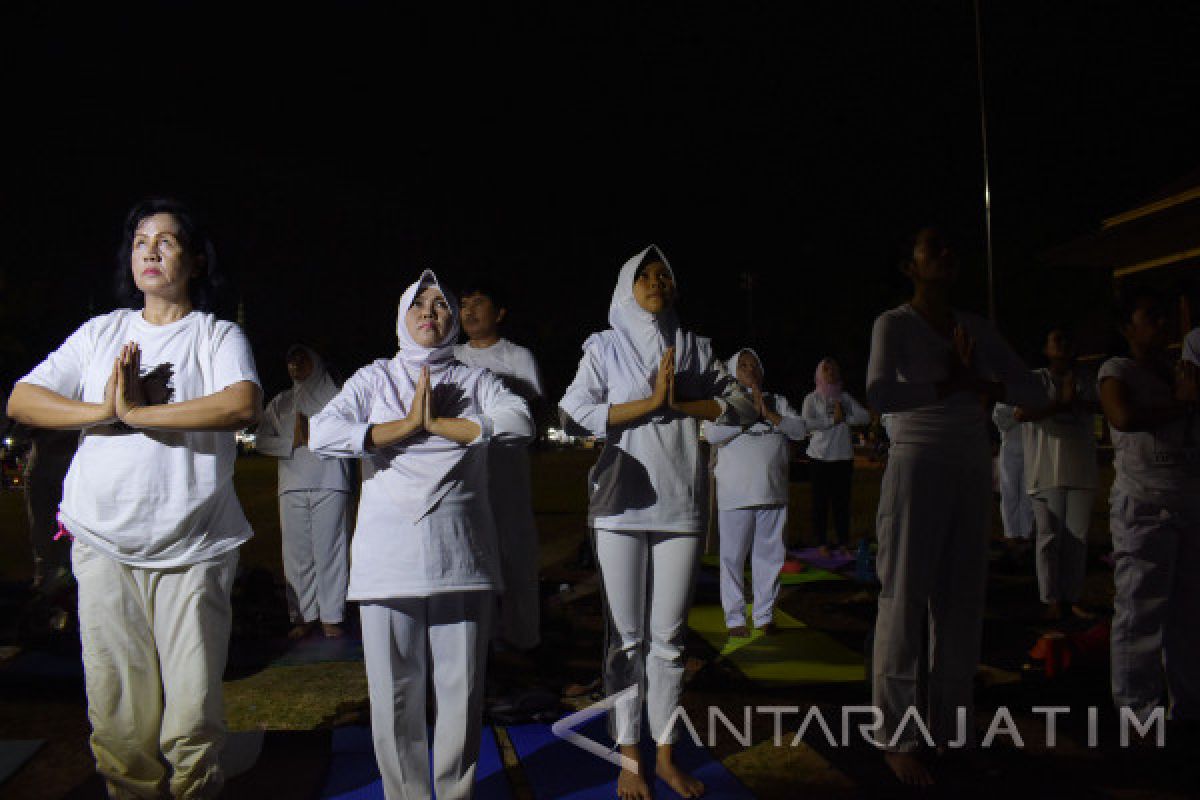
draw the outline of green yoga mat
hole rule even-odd
[[[699,634],[751,680],[771,685],[864,682],[865,673],[863,656],[844,646],[822,632],[814,630],[779,609],[775,610],[775,621],[778,631],[770,637],[755,629],[751,637],[731,639],[726,628],[722,609],[716,605],[694,606],[689,615],[689,626]]]
[[[810,566],[800,573],[781,573],[780,577],[781,585],[794,585],[822,581],[837,581],[846,580],[846,576]],[[719,568],[719,556],[715,554],[702,555],[701,562],[702,566],[712,568]],[[750,574],[748,569],[746,575]]]

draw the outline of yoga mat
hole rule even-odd
[[[865,678],[863,656],[844,646],[822,632],[814,630],[777,608],[774,615],[778,633],[768,636],[755,629],[750,638],[729,638],[721,607],[716,605],[698,605],[691,608],[688,625],[699,634],[751,680],[767,684],[794,684],[862,682]]]
[[[363,652],[361,640],[349,637],[334,639],[314,636],[297,642],[284,654],[271,663],[275,666],[294,666],[318,663],[363,661]]]
[[[819,548],[811,547],[797,550],[789,550],[788,555],[806,563],[810,566],[832,571],[840,571],[854,566],[856,559],[855,554],[837,555],[832,553],[827,557],[821,554]]]
[[[795,585],[813,582],[826,581],[841,581],[846,580],[845,576],[822,569],[811,566],[799,573],[781,573],[780,577],[781,585]],[[701,560],[702,566],[712,568],[719,568],[719,555],[703,555]],[[750,573],[748,569],[746,574],[749,579]]]
[[[536,800],[614,800],[618,766],[554,735],[549,725],[526,724],[507,727],[507,733],[520,759],[522,771]],[[704,800],[752,800],[753,796],[707,749],[697,746],[685,729],[675,746],[674,753],[680,766],[705,783]],[[611,750],[613,745],[606,728],[606,715],[588,721],[574,730],[601,743]],[[665,783],[657,779],[652,785],[655,798],[680,798]],[[643,735],[643,764],[654,764],[653,742],[647,731]]]
[[[349,726],[334,729],[331,748],[332,754],[328,778],[319,797],[325,800],[383,800],[384,793],[374,752],[370,729],[364,726]],[[512,796],[494,733],[489,726],[483,726],[479,758],[477,763],[475,797],[481,800],[511,800]]]
[[[31,758],[42,745],[44,740],[35,739],[31,740],[0,740],[0,785],[18,771],[23,764]]]

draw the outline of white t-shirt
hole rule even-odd
[[[65,480],[61,512],[63,524],[71,533],[119,562],[142,568],[174,568],[212,559],[240,546],[253,535],[232,486],[236,449],[234,432],[137,431],[115,424],[86,429]],[[234,324],[197,310],[166,326],[147,323],[138,310],[123,309],[89,320],[21,381],[49,389],[70,399],[101,403],[114,361],[124,344],[133,341],[140,345],[143,376],[157,375],[167,394],[165,402],[178,402],[208,396],[243,380],[259,384],[252,352],[243,332]]]
[[[1110,426],[1115,453],[1114,463],[1116,472],[1113,489],[1137,499],[1166,506],[1195,505],[1200,494],[1200,420],[1193,415],[1159,427],[1153,431],[1123,433]],[[1171,405],[1174,401],[1172,388],[1164,378],[1130,358],[1116,356],[1106,361],[1099,371],[1097,386],[1109,377],[1121,380],[1128,389],[1131,403],[1137,408],[1144,409]]]
[[[806,424],[782,395],[764,393],[764,401],[783,418],[778,426],[766,420],[759,420],[747,428],[703,422],[701,427],[705,440],[717,448],[714,474],[716,478],[718,508],[722,510],[788,504],[789,440],[800,441],[808,433]]]
[[[851,425],[866,425],[870,420],[870,413],[846,392],[842,393],[843,409],[847,417],[840,423],[834,423],[835,404],[813,391],[806,396],[802,404],[801,414],[811,436],[806,454],[811,458],[824,461],[846,461],[854,458]]]
[[[1027,490],[1032,493],[1045,489],[1061,488],[1094,489],[1098,484],[1098,470],[1092,412],[1088,409],[1095,404],[1095,382],[1089,378],[1076,378],[1076,396],[1080,401],[1074,409],[1063,411],[1041,420],[1023,424],[1020,429],[1023,438],[1024,458],[1024,478]],[[1058,382],[1048,368],[1034,371],[1044,386],[1047,404],[1054,402],[1059,394]]]
[[[504,338],[500,338],[495,344],[485,348],[474,347],[467,343],[454,346],[455,358],[467,366],[487,369],[501,378],[507,388],[520,396],[528,403],[544,395],[540,374],[536,361],[531,351]]]

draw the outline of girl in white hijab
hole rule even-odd
[[[453,359],[453,345],[459,329],[457,303],[428,269],[401,296],[397,326],[400,350],[392,360],[379,360],[359,370],[311,422],[311,447],[319,456],[370,459],[375,473],[364,481],[352,551],[349,599],[359,602],[376,754],[386,798],[471,797],[481,731],[483,681],[493,592],[501,590],[495,532],[488,501],[487,446],[491,438],[518,440],[533,436],[532,420],[524,401],[487,370],[466,367]],[[426,680],[432,681],[436,702],[431,783],[426,728]]]
[[[650,729],[658,748],[656,773],[684,798],[700,796],[704,786],[673,763],[672,746],[678,734],[671,720],[682,690],[686,614],[707,511],[707,468],[699,453],[699,420],[745,425],[756,419],[754,405],[713,356],[710,341],[683,330],[674,311],[676,280],[663,254],[653,245],[634,256],[622,267],[609,309],[610,329],[590,336],[576,376],[559,405],[564,413],[607,443],[590,476],[589,517],[596,532],[596,547],[611,623],[604,673],[609,696],[636,684],[640,691],[615,705],[613,735],[627,764],[618,777],[618,795],[629,800],[649,800],[651,793],[641,766],[638,746],[644,697]]]
[[[289,612],[293,626],[289,638],[303,638],[320,622],[326,637],[341,638],[348,576],[347,544],[348,532],[348,502],[352,485],[352,463],[347,460],[318,458],[309,448],[309,421],[337,394],[338,388],[317,352],[303,345],[294,345],[287,351],[287,366],[294,388],[281,392],[267,405],[256,435],[257,451],[278,458],[278,488],[283,555]]]

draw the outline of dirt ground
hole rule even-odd
[[[1166,747],[1118,747],[1119,726],[1109,698],[1106,659],[1081,664],[1054,680],[1029,667],[1029,649],[1049,628],[1041,622],[1031,559],[1008,559],[998,535],[998,514],[977,696],[977,726],[984,732],[1001,708],[1008,709],[1022,742],[1000,734],[993,748],[971,757],[948,756],[938,761],[939,788],[923,796],[1168,798],[1200,796],[1196,734],[1168,726]],[[288,745],[263,755],[280,773],[272,789],[230,782],[229,796],[299,796],[279,788],[316,768],[302,761],[336,725],[367,723],[367,692],[361,664],[352,660],[280,665],[289,648],[280,635],[287,626],[282,597],[279,532],[272,460],[252,456],[239,459],[236,485],[257,536],[243,548],[225,700],[227,717],[232,731],[289,731]],[[732,735],[718,736],[710,748],[759,798],[910,796],[891,779],[876,752],[860,740],[832,745],[810,729],[801,743],[791,746],[800,720],[815,705],[838,735],[842,708],[870,703],[869,687],[864,684],[756,686],[696,634],[688,644],[688,682],[684,702],[691,719],[704,720],[713,704],[738,721],[744,707],[797,707],[782,717],[782,740],[777,747],[770,714],[754,713],[752,743],[747,748]],[[95,797],[83,691],[78,674],[64,668],[78,651],[73,639],[31,637],[22,625],[30,567],[20,494],[0,491],[0,739],[45,739],[40,752],[0,789],[0,797]],[[585,474],[595,455],[586,449],[536,452],[534,459],[535,508],[542,545],[543,592],[550,599],[544,618],[544,645],[532,663],[502,656],[493,666],[492,682],[498,687],[544,686],[559,691],[571,684],[587,684],[599,675],[603,624],[600,594],[586,592],[593,572],[579,560],[584,547]],[[779,605],[784,611],[859,653],[865,652],[873,621],[876,589],[870,585],[840,580],[787,587]],[[1105,496],[1099,496],[1091,531],[1085,604],[1105,618],[1111,613],[1112,586]],[[853,538],[872,535],[881,469],[864,465],[855,472]],[[808,484],[793,482],[788,535],[792,546],[808,544]],[[1046,743],[1045,706],[1063,706],[1054,747]],[[519,765],[509,765],[508,777],[517,797],[529,797]],[[1097,742],[1089,743],[1088,708],[1095,707]],[[1087,625],[1066,625],[1064,634],[1081,633]],[[22,663],[46,664],[34,670],[9,668]]]

